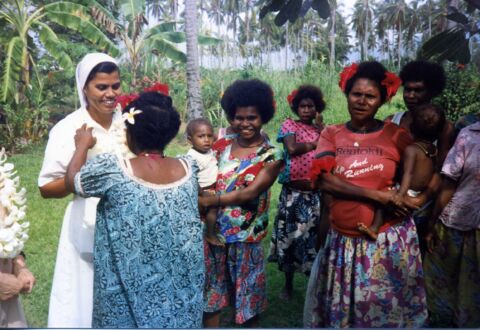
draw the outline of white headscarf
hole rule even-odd
[[[76,70],[76,85],[81,107],[86,109],[87,105],[87,101],[86,96],[83,90],[88,76],[94,67],[100,63],[105,62],[110,62],[118,65],[117,61],[112,57],[106,54],[102,53],[90,53],[85,56],[78,64]]]

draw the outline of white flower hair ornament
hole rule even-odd
[[[28,232],[29,222],[25,220],[26,212],[26,189],[22,187],[19,191],[20,178],[18,177],[13,164],[7,162],[7,157],[4,147],[0,151],[0,258],[14,258],[23,250],[24,246],[29,237],[27,233]]]
[[[142,113],[142,111],[140,110],[136,110],[133,106],[129,111],[122,114],[122,118],[127,122],[134,126],[135,123],[135,115]]]

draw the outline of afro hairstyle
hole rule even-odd
[[[406,64],[402,69],[400,73],[400,77],[404,86],[406,82],[424,82],[425,86],[433,98],[437,96],[444,90],[446,83],[446,77],[445,72],[443,68],[440,64],[427,61],[419,60],[417,61],[412,61]]]
[[[257,79],[252,79],[248,80],[237,80],[226,89],[220,102],[222,107],[224,110],[226,115],[230,121],[234,119],[238,107],[247,107],[252,106],[256,108],[264,124],[268,123],[273,118],[275,111],[274,98],[272,88],[266,83]]]
[[[326,105],[323,99],[323,94],[321,90],[317,87],[313,85],[301,85],[297,90],[295,97],[293,98],[291,108],[294,113],[297,113],[300,102],[304,99],[308,98],[312,100],[315,106],[316,113],[321,113],[325,108]]]

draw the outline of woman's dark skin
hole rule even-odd
[[[365,78],[358,78],[354,83],[352,88],[347,96],[348,106],[348,110],[351,118],[350,123],[351,127],[358,131],[368,131],[376,128],[379,124],[375,117],[379,107],[383,104],[378,86],[375,82]],[[395,205],[393,202],[394,191],[383,191],[365,188],[351,184],[344,180],[329,173],[325,173],[320,176],[318,181],[315,183],[315,187],[330,194],[339,198],[361,200],[368,202],[373,202],[382,206],[387,206],[393,208],[398,216],[404,216],[408,214],[410,209],[417,209],[416,205],[408,202],[404,205]]]
[[[430,103],[432,99],[432,94],[428,89],[424,81],[406,81],[403,85],[403,98],[408,111],[403,115],[399,126],[410,132],[410,128],[413,118],[412,114],[416,107],[425,104]],[[447,120],[441,133],[438,139],[438,166],[440,167],[443,163],[450,149],[455,141],[455,132],[454,125],[448,120]],[[392,120],[393,115],[386,118]]]
[[[234,118],[231,123],[234,129],[238,134],[233,143],[231,149],[231,156],[238,158],[244,158],[252,154],[261,145],[265,142],[265,137],[261,134],[261,130],[263,123],[260,115],[255,106],[249,106],[245,107],[237,107]],[[269,189],[276,179],[281,169],[283,161],[273,161],[275,162],[266,163],[254,180],[249,186],[240,190],[235,190],[223,195],[211,196],[199,196],[199,207],[206,208],[216,206],[237,205],[241,205],[255,199],[263,192]],[[220,325],[220,311],[209,313],[204,313],[204,327],[209,328],[218,328]],[[259,316],[257,315],[244,323],[244,327],[254,328],[258,328]]]
[[[85,85],[84,92],[88,102],[87,110],[92,118],[99,124],[107,129],[110,127],[113,117],[113,113],[109,107],[105,107],[101,100],[114,99],[121,93],[119,71],[115,71],[111,73],[96,73],[94,78]],[[65,176],[48,183],[39,188],[42,198],[62,198],[67,196],[71,193],[67,188],[65,181]]]

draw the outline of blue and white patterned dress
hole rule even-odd
[[[75,178],[75,189],[78,194],[87,197],[93,196],[101,198],[97,211],[94,253],[94,302],[92,327],[97,328],[111,328],[116,327],[195,328],[202,326],[204,274],[203,239],[203,229],[198,210],[198,185],[196,177],[197,167],[190,158],[180,159],[187,173],[185,177],[170,184],[162,185],[149,183],[133,176],[128,161],[120,160],[112,154],[102,154],[88,161]]]

